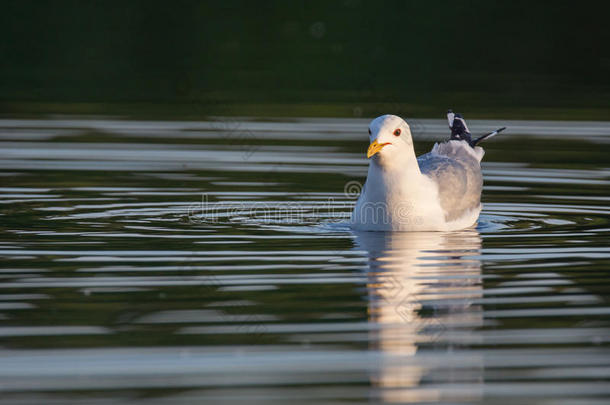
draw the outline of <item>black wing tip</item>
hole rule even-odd
[[[471,144],[473,148],[479,144],[481,142],[488,138],[498,134],[506,129],[508,127],[501,127],[491,132],[473,140]]]
[[[479,143],[483,141],[489,137],[497,134],[505,130],[507,127],[502,127],[480,137],[473,139],[472,140],[471,135],[465,123],[464,117],[460,113],[456,113],[451,109],[447,109],[447,115],[452,114],[454,115],[453,125],[450,124],[451,134],[450,140],[463,140],[469,143],[470,146],[474,148]]]

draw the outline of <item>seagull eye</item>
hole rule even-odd
[[[371,130],[369,127],[368,132],[370,136],[371,134]]]
[[[396,136],[400,136],[401,132],[401,130],[400,129],[396,129],[393,134]]]

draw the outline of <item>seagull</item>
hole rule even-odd
[[[366,182],[352,213],[351,222],[352,229],[367,231],[450,231],[472,227],[477,221],[482,208],[480,200],[483,182],[480,163],[485,151],[477,144],[505,130],[503,127],[473,139],[462,115],[449,110],[447,116],[451,135],[448,141],[435,144],[430,152],[416,158],[409,126],[402,118],[394,115],[383,115],[373,120],[369,126],[370,144],[366,155],[370,160]]]

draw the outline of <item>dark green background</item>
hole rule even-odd
[[[456,1],[410,2],[339,1],[180,1],[164,2],[142,1],[109,2],[99,1],[3,1],[0,17],[0,113],[7,115],[46,113],[112,113],[172,117],[201,117],[210,114],[261,115],[373,115],[379,112],[398,112],[413,116],[441,116],[449,106],[473,116],[502,116],[518,118],[609,119],[610,67],[609,2]]]

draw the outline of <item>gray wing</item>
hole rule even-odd
[[[480,204],[480,198],[483,181],[479,162],[476,158],[465,153],[452,153],[447,155],[431,152],[417,158],[421,172],[436,182],[438,186],[441,206],[445,211],[447,221],[458,219],[468,211],[477,208]]]

